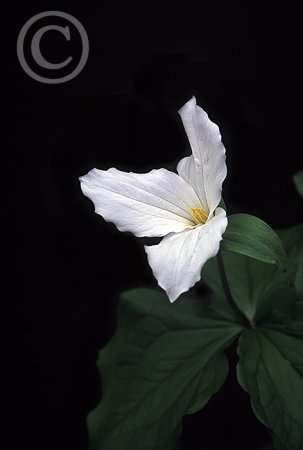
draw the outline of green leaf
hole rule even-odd
[[[221,319],[233,323],[238,323],[239,317],[235,315],[234,310],[232,310],[229,304],[226,299],[223,295],[219,295],[213,292],[212,294],[204,299],[204,298],[199,299],[201,303],[201,308],[203,308],[203,313],[204,317],[209,317],[217,319]]]
[[[279,230],[278,233],[279,236],[282,241],[287,254],[288,260],[287,269],[288,271],[295,270],[298,264],[302,258],[303,244],[303,223],[284,229]]]
[[[293,176],[293,180],[295,184],[297,190],[299,194],[303,197],[303,172],[302,170],[298,172]]]
[[[237,368],[237,376],[242,388],[250,394],[252,407],[259,420],[273,431],[277,448],[285,450],[299,450],[303,448],[303,416],[302,412],[303,398],[303,351],[302,340],[262,326],[258,329],[244,331],[239,340],[238,351],[240,359]]]
[[[273,450],[285,450],[284,445],[277,437],[278,436],[274,435],[272,436],[273,444]]]
[[[302,258],[299,263],[297,269],[295,277],[295,287],[297,294],[298,298],[303,301],[303,251],[302,253]]]
[[[297,302],[281,310],[272,310],[270,316],[268,317],[266,322],[261,325],[263,326],[282,333],[303,339],[303,302]]]
[[[238,253],[243,254],[264,262],[277,265],[280,269],[284,270],[286,266],[287,260],[286,254],[281,241],[276,233],[266,223],[254,216],[246,214],[235,214],[228,217],[228,226],[223,236],[223,240],[221,245],[221,249]]]
[[[299,300],[303,300],[303,224],[298,224],[298,225],[279,231],[278,233],[280,237],[284,244],[288,257],[287,276],[290,281],[293,281]]]
[[[225,270],[230,289],[234,300],[237,305],[250,322],[256,322],[263,318],[273,309],[278,309],[294,302],[296,298],[293,287],[291,287],[286,274],[280,272],[275,266],[232,252],[222,252]],[[210,288],[214,290],[219,297],[224,298],[225,294],[223,289],[216,258],[213,258],[206,263],[202,271],[202,277],[206,282]]]
[[[203,407],[224,382],[228,371],[228,364],[223,352],[241,331],[241,327],[226,321],[203,317],[197,301],[183,296],[181,300],[170,305],[165,294],[147,289],[137,289],[123,294],[120,299],[117,331],[107,347],[100,352],[98,364],[103,388],[103,397],[96,409],[89,414],[88,421],[90,441],[90,450],[156,450],[173,449],[179,433],[183,415],[195,412]]]
[[[240,309],[250,321],[259,321],[269,313],[273,309],[280,309],[292,304],[295,299],[294,292],[292,288],[294,286],[297,292],[298,298],[302,300],[302,275],[303,253],[303,223],[295,226],[279,231],[279,235],[287,252],[288,260],[287,270],[283,274],[276,266],[265,263],[238,253],[223,251],[222,255],[229,286],[235,301]],[[213,258],[204,265],[202,272],[202,278],[217,295],[219,297],[223,299],[222,303],[227,303],[218,268],[217,259]]]

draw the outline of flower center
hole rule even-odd
[[[191,208],[191,214],[194,220],[194,221],[197,225],[201,224],[205,224],[206,221],[208,217],[207,213],[205,212],[203,208]]]

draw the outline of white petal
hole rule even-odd
[[[154,170],[145,174],[128,173],[113,169],[106,171],[94,169],[80,179],[83,193],[92,200],[95,206],[95,211],[107,221],[113,222],[120,231],[129,231],[139,237],[164,236],[171,232],[179,232],[195,225],[189,208],[201,207],[200,202],[193,188],[182,178],[176,174],[165,169]]]
[[[180,295],[194,285],[201,278],[201,270],[206,261],[217,254],[222,236],[227,226],[227,219],[225,211],[221,208],[217,208],[212,219],[208,221],[205,225],[200,225],[193,229],[185,230],[179,233],[173,233],[166,236],[158,245],[150,246],[144,246],[148,256],[148,261],[159,284],[166,292],[171,302],[175,301]]]
[[[179,162],[177,169],[179,175],[192,185],[198,195],[205,210],[210,214],[215,210],[221,200],[222,184],[226,176],[227,172],[225,161],[225,149],[222,142],[218,126],[209,119],[207,113],[200,107],[196,103],[195,96],[179,110],[182,121],[192,149],[192,156],[184,158]]]

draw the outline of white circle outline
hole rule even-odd
[[[81,23],[73,16],[67,13],[59,11],[47,11],[35,15],[26,22],[21,29],[17,41],[17,55],[21,66],[26,73],[32,78],[43,83],[52,84],[56,84],[63,83],[72,79],[80,73],[84,67],[87,61],[89,53],[89,40],[85,29]],[[74,25],[77,29],[80,35],[82,43],[82,52],[81,57],[77,66],[70,74],[60,78],[49,78],[43,77],[35,73],[27,64],[24,54],[24,42],[26,34],[31,26],[38,20],[45,17],[52,17],[50,16],[62,17]]]

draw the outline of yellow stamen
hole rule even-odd
[[[194,221],[197,225],[201,224],[205,224],[206,221],[208,217],[207,213],[205,212],[203,208],[191,208],[191,214],[194,220]]]

